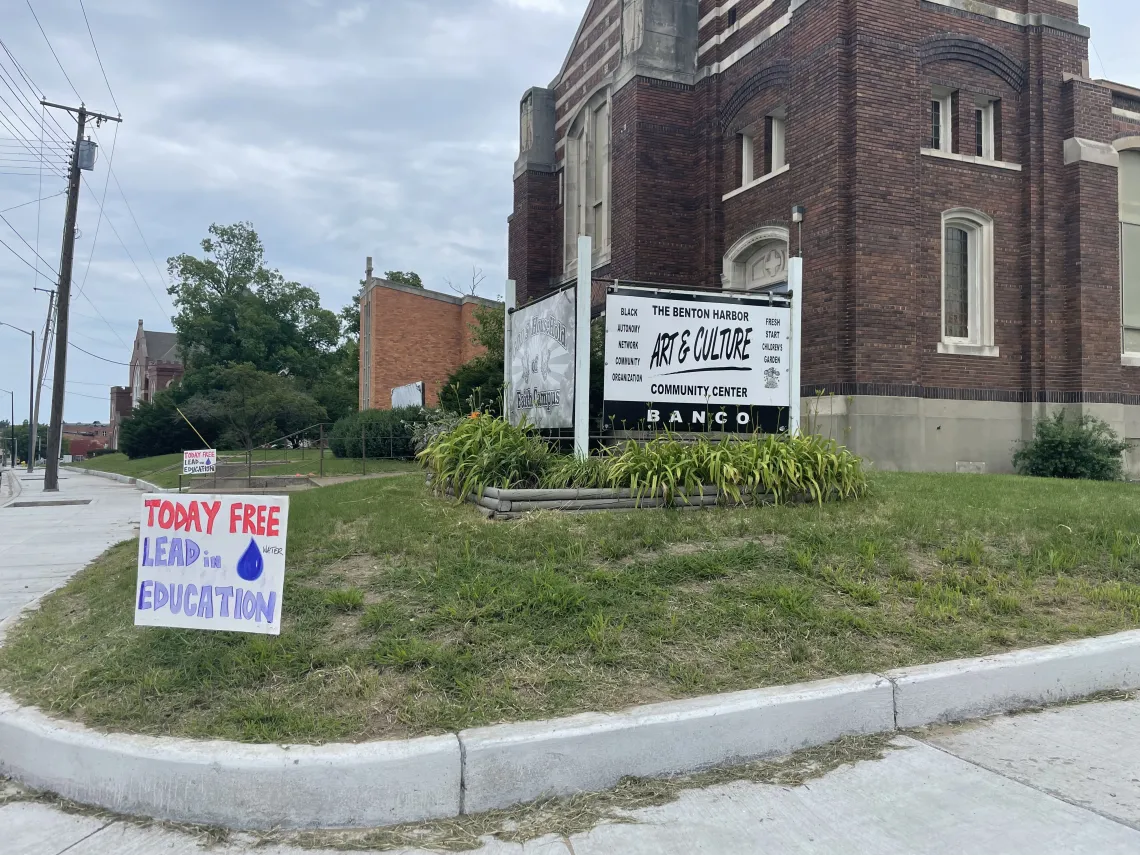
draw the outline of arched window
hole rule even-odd
[[[1123,351],[1132,355],[1140,354],[1140,140],[1136,140],[1138,148],[1119,151],[1119,202],[1121,238],[1121,279],[1122,287]]]
[[[565,148],[565,269],[568,274],[576,268],[577,236],[587,235],[593,238],[594,265],[604,263],[610,256],[610,104],[607,91],[601,91],[590,98],[569,127]]]
[[[725,255],[723,264],[722,285],[726,290],[780,290],[786,288],[788,255],[788,229],[778,226],[765,226],[749,232],[736,241]]]
[[[938,352],[969,355],[998,356],[998,351],[994,344],[994,244],[992,219],[983,213],[968,209],[953,209],[942,214],[942,238],[941,305],[942,331]]]

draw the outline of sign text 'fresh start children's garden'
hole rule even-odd
[[[207,495],[195,496],[148,494],[143,496],[135,603],[135,625],[238,631],[275,635],[280,633],[288,512],[288,497]]]

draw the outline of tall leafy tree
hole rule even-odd
[[[294,378],[261,371],[249,362],[208,369],[199,374],[198,382],[210,388],[196,394],[186,403],[185,412],[193,419],[213,424],[219,432],[223,445],[249,449],[310,426],[327,418],[327,410],[299,388]]]
[[[411,287],[424,288],[420,275],[412,271],[407,272],[399,271],[386,271],[384,274],[384,279],[393,282],[406,285]]]
[[[340,324],[335,314],[321,307],[317,291],[285,279],[279,271],[266,266],[263,245],[250,222],[230,225],[211,225],[208,237],[201,242],[202,257],[184,254],[169,259],[168,266],[173,283],[169,288],[177,313],[173,320],[188,371],[230,364],[250,364],[261,371],[316,380],[340,339]]]

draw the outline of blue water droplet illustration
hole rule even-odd
[[[250,582],[257,580],[262,574],[264,567],[264,562],[260,551],[255,541],[251,538],[250,544],[237,563],[237,572],[241,579]]]

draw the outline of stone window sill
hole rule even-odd
[[[974,356],[985,357],[999,357],[999,348],[995,346],[978,345],[944,341],[937,344],[937,352],[941,354]]]
[[[790,169],[790,164],[786,164],[778,169],[764,175],[743,186],[736,189],[722,196],[722,201],[726,201],[789,171]]]
[[[1133,354],[1127,353],[1121,355],[1121,365],[1123,366],[1140,367],[1140,354]]]
[[[1022,165],[1015,163],[992,160],[984,158],[949,152],[928,148],[921,148],[920,153],[924,156],[983,166],[1017,172],[1022,171]]]
[[[611,247],[600,253],[595,253],[592,260],[591,273],[607,265],[611,262]],[[577,258],[567,265],[564,269],[562,280],[563,284],[576,278],[577,274]]]

